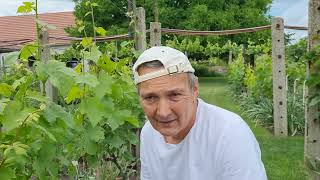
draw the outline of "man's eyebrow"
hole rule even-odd
[[[141,93],[141,97],[146,98],[144,97],[152,96],[156,96],[156,94],[152,92],[147,92],[145,93]]]
[[[177,89],[172,89],[167,92],[170,93],[178,93],[176,92],[180,93],[178,92],[184,92],[184,89],[182,88],[175,88]]]

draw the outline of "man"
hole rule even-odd
[[[210,179],[215,180],[263,180],[267,179],[264,167],[261,158],[259,146],[253,134],[245,122],[237,115],[231,112],[209,104],[198,98],[198,93],[199,85],[193,69],[187,57],[181,52],[172,48],[159,46],[151,48],[143,52],[133,66],[134,79],[137,86],[141,104],[148,119],[143,128],[141,134],[141,146],[140,150],[141,166],[141,180],[206,180]]]

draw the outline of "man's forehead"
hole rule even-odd
[[[152,92],[163,91],[167,92],[172,91],[183,90],[188,87],[187,73],[180,73],[178,74],[166,75],[164,76],[148,80],[140,83],[138,86],[140,92]]]
[[[186,90],[186,88],[180,87],[169,87],[171,88],[159,89],[150,89],[144,88],[140,89],[140,94],[143,95],[158,94],[167,94],[174,93],[185,92]]]
[[[138,66],[138,71],[137,71],[139,75],[139,76],[147,74],[153,72],[158,71],[165,68],[163,66],[161,67],[152,67],[140,66],[139,68]]]

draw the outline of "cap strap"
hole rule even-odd
[[[175,65],[165,68],[167,69],[162,69],[157,71],[145,74],[141,76],[140,76],[136,74],[135,80],[135,84],[137,84],[144,81],[148,81],[147,80],[159,77],[170,74],[186,72],[194,72],[193,68],[190,65],[190,67],[184,64],[178,64],[180,65]]]
[[[137,84],[141,82],[146,81],[150,79],[151,79],[162,76],[169,74],[167,70],[165,69],[160,70],[155,72],[148,73],[144,75],[140,76],[139,76],[135,79],[137,80],[136,83]]]

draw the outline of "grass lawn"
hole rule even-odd
[[[267,130],[260,126],[255,126],[255,124],[242,114],[239,106],[232,98],[229,94],[228,90],[228,85],[225,78],[221,77],[204,77],[199,79],[200,85],[200,97],[207,102],[226,109],[236,113],[242,116],[244,120],[248,123],[254,133],[256,137],[259,142],[262,153],[262,159],[266,168],[267,174],[269,180],[306,180],[307,178],[306,171],[304,167],[303,161],[303,157],[304,141],[303,137],[298,137],[278,138],[274,136]]]

